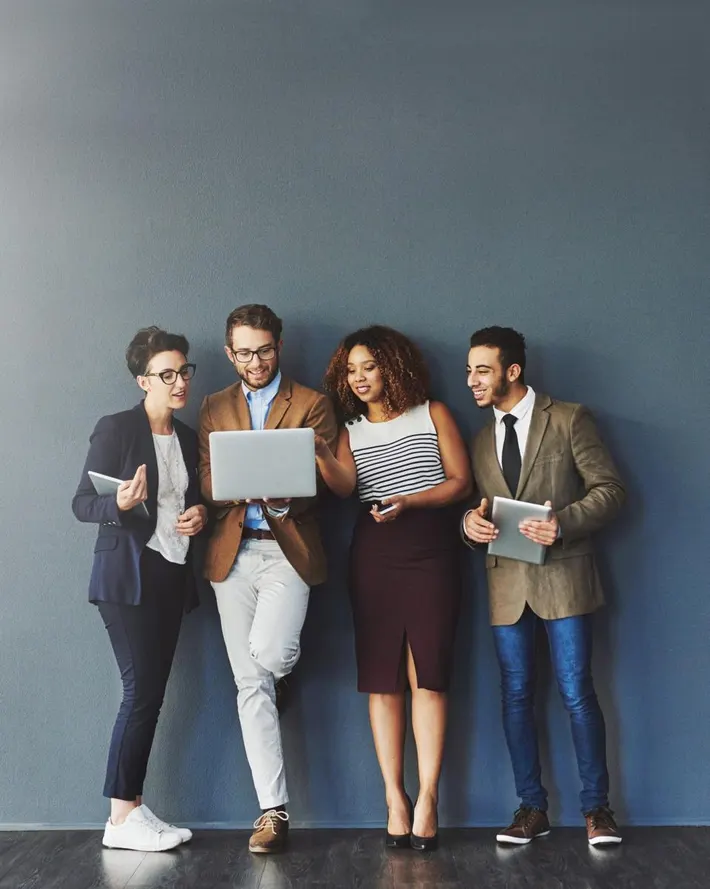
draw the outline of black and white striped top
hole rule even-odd
[[[436,431],[427,402],[407,411],[395,419],[379,423],[372,423],[362,416],[347,422],[346,427],[357,471],[358,494],[361,501],[367,502],[398,494],[411,494],[430,489],[446,480],[438,445]]]

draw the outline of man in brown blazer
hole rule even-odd
[[[215,520],[206,555],[206,575],[214,587],[226,648],[238,690],[238,710],[245,748],[262,814],[257,818],[249,844],[251,852],[276,852],[284,846],[288,828],[288,798],[277,704],[277,685],[291,672],[300,655],[300,636],[307,609],[310,587],[326,580],[326,562],[317,522],[315,498],[218,503],[212,497],[209,436],[212,431],[312,427],[333,450],[337,439],[337,424],[331,404],[325,396],[282,375],[279,368],[282,322],[271,309],[262,305],[245,305],[234,310],[227,319],[225,352],[241,380],[204,400],[201,410],[199,434],[201,490],[213,507]]]
[[[557,684],[570,718],[582,789],[580,797],[590,845],[622,842],[609,805],[604,719],[594,690],[591,671],[592,614],[605,601],[593,556],[592,534],[614,518],[625,498],[624,487],[589,411],[583,405],[561,402],[533,391],[524,381],[526,357],[524,337],[510,328],[492,327],[477,331],[471,337],[467,371],[467,383],[479,408],[493,407],[494,417],[472,442],[472,464],[480,505],[466,513],[463,523],[464,537],[473,544],[488,544],[499,533],[488,519],[489,505],[495,495],[548,506],[553,510],[549,521],[524,521],[520,533],[548,548],[543,565],[486,555],[490,613],[501,677],[504,728],[520,803],[510,826],[496,834],[500,843],[524,844],[549,832],[546,791],[542,785],[534,711],[535,663],[535,630],[540,621],[545,627]]]

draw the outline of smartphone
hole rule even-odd
[[[373,505],[377,506],[377,510],[380,515],[384,515],[396,508],[396,504],[392,504],[384,505],[384,507],[380,501],[375,501]]]

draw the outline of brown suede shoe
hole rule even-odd
[[[589,844],[593,846],[611,844],[617,844],[622,842],[622,838],[614,819],[612,810],[607,806],[601,806],[585,814],[588,839]]]
[[[283,850],[288,836],[289,818],[288,814],[281,811],[269,810],[258,818],[254,823],[254,830],[249,841],[249,851],[255,853],[276,853]]]
[[[548,835],[550,831],[550,824],[546,813],[538,809],[521,806],[514,814],[511,825],[497,834],[496,840],[501,843],[508,843],[521,845],[530,843],[535,838]]]

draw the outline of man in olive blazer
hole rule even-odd
[[[199,436],[201,491],[214,510],[215,519],[206,557],[206,574],[214,589],[226,647],[238,691],[237,702],[244,743],[261,812],[249,842],[250,851],[260,853],[278,852],[286,842],[288,823],[285,767],[277,704],[286,678],[300,657],[300,637],[307,610],[310,587],[326,580],[326,562],[317,522],[315,498],[302,498],[286,501],[214,502],[208,437],[214,430],[313,428],[334,451],[337,438],[337,424],[331,403],[325,396],[280,374],[281,321],[268,306],[250,304],[235,309],[227,319],[225,352],[241,380],[204,400],[201,410]]]
[[[605,601],[593,555],[592,535],[615,516],[626,498],[623,485],[589,411],[582,405],[557,401],[524,385],[525,343],[523,336],[509,328],[491,327],[472,334],[468,365],[468,385],[479,408],[493,407],[494,417],[472,442],[472,466],[480,503],[464,515],[464,538],[475,546],[489,543],[498,533],[489,519],[489,507],[495,495],[549,506],[552,510],[550,521],[523,521],[520,533],[548,548],[542,566],[486,554],[490,615],[502,678],[503,722],[521,804],[508,828],[496,835],[499,842],[521,844],[549,832],[546,792],[541,780],[534,707],[536,625],[542,621],[548,637],[552,663],[562,698],[569,713],[582,787],[580,799],[587,826],[588,841],[593,845],[622,841],[609,806],[604,721],[593,686],[591,671],[592,614]]]

